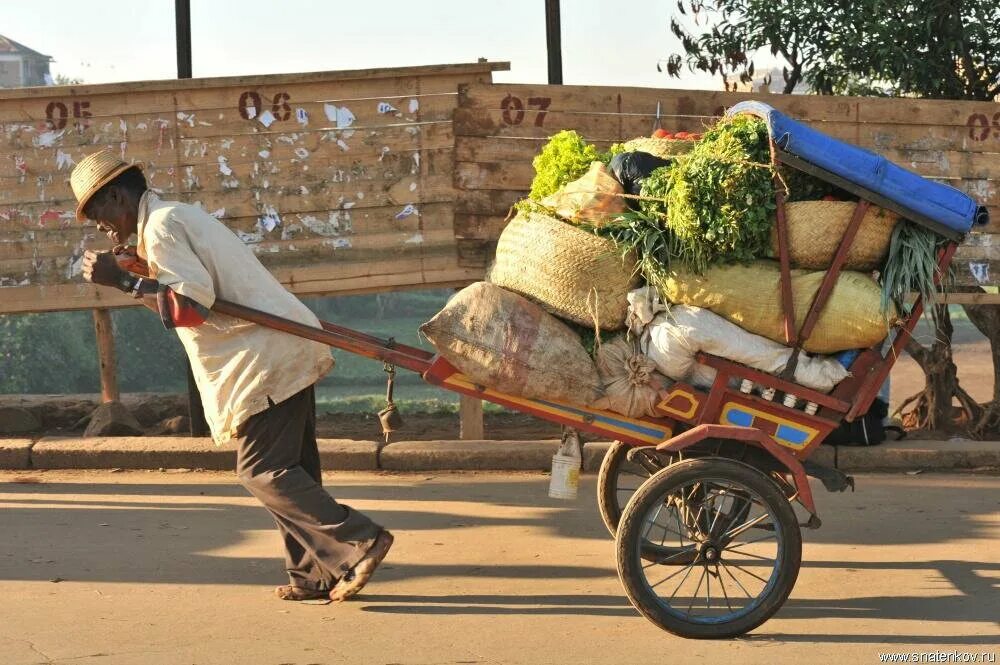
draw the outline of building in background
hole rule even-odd
[[[49,69],[49,64],[53,59],[49,56],[40,53],[0,34],[0,87],[5,88],[51,85],[52,79]]]

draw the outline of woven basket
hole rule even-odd
[[[856,206],[856,202],[832,201],[801,201],[786,204],[786,216],[788,228],[790,261],[793,267],[812,270],[824,270],[830,267],[831,263],[850,221]],[[867,211],[860,225],[855,239],[848,253],[845,270],[870,271],[880,267],[887,256],[893,228],[900,218],[895,212],[872,206]],[[778,256],[776,226],[771,233],[771,248],[773,258]]]
[[[645,152],[664,159],[670,158],[677,155],[686,153],[691,151],[695,144],[694,140],[674,139],[660,139],[656,138],[640,137],[629,141],[624,144],[626,152]]]
[[[546,215],[535,213],[520,213],[508,224],[500,236],[496,250],[496,257],[487,278],[491,283],[531,299],[556,316],[591,328],[597,323],[604,330],[616,330],[623,327],[628,305],[626,294],[639,282],[634,260],[624,260],[612,242]]]

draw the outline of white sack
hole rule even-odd
[[[778,374],[785,368],[793,350],[771,340],[751,333],[706,309],[683,305],[671,305],[666,312],[658,315],[647,328],[648,340],[647,354],[655,363],[659,371],[672,379],[685,381],[698,388],[707,389],[713,383],[716,373],[714,369],[696,362],[695,356],[699,351],[725,358],[771,374]],[[795,382],[812,389],[827,393],[850,373],[834,358],[800,354],[794,375]]]
[[[631,341],[623,335],[600,346],[596,354],[596,365],[600,378],[604,385],[604,396],[590,405],[597,408],[609,410],[631,417],[639,417],[657,415],[655,407],[659,400],[659,390],[667,387],[670,381],[656,371],[656,364],[638,349],[636,341]]]

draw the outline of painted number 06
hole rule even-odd
[[[523,122],[525,115],[525,108],[524,104],[520,98],[509,94],[501,101],[502,119],[505,125],[519,125]],[[551,102],[551,98],[543,97],[531,97],[526,100],[529,107],[537,107],[538,111],[535,117],[534,125],[537,127],[542,127],[544,123],[544,119]]]

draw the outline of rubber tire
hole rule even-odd
[[[634,446],[619,441],[615,441],[604,456],[598,472],[597,487],[597,497],[599,510],[602,521],[613,538],[616,534],[624,506],[619,503],[617,488],[617,477],[622,465],[628,463],[627,454]]]
[[[652,623],[669,632],[682,637],[697,639],[725,639],[745,634],[763,623],[779,610],[793,589],[801,566],[801,532],[792,506],[775,482],[759,471],[743,463],[723,458],[711,457],[681,461],[661,470],[639,488],[623,511],[616,539],[617,566],[620,579],[633,606]],[[720,624],[701,624],[685,620],[664,610],[642,575],[641,558],[635,556],[635,542],[640,539],[643,517],[658,498],[671,488],[706,477],[719,477],[736,481],[755,491],[770,509],[785,537],[782,541],[782,565],[775,586],[759,607],[740,619]]]

